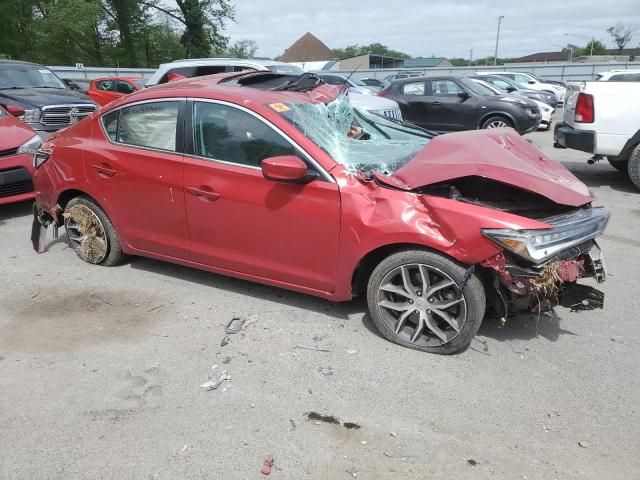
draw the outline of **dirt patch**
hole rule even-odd
[[[171,314],[171,309],[165,308],[148,313],[154,306],[163,303],[160,298],[132,290],[105,290],[100,292],[80,291],[69,291],[54,287],[41,293],[35,298],[14,298],[0,307],[5,312],[0,318],[0,347],[7,350],[20,351],[67,351],[76,350],[92,344],[108,342],[125,342],[134,341],[148,333],[151,327],[157,322]]]

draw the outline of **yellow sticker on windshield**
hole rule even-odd
[[[280,103],[274,103],[268,105],[274,110],[279,113],[287,112],[291,110],[290,109],[286,104]]]

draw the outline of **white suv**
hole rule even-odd
[[[170,82],[172,74],[179,78],[184,77],[189,78],[228,72],[253,71],[271,71],[278,74],[291,75],[300,75],[306,72],[300,67],[286,63],[271,60],[227,58],[206,58],[202,59],[193,59],[179,60],[169,63],[161,64],[158,69],[144,85],[149,87]],[[370,112],[399,120],[402,120],[401,110],[397,102],[369,94],[350,92],[349,96],[353,106],[364,112]]]
[[[558,103],[564,103],[564,99],[566,92],[565,86],[551,83],[545,83],[533,74],[520,72],[496,71],[489,72],[487,71],[482,71],[475,74],[487,74],[498,75],[512,79],[515,83],[524,88],[554,93],[558,99]]]
[[[596,74],[595,80],[600,81],[640,81],[640,70],[628,70],[613,70]]]
[[[202,58],[200,59],[193,59],[177,60],[170,63],[161,64],[158,69],[145,84],[146,87],[154,86],[160,84],[167,83],[170,79],[170,74],[189,78],[228,72],[235,72],[248,70],[269,71],[280,74],[300,75],[305,71],[294,65],[276,61],[257,59],[219,58]]]

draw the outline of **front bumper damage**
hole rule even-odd
[[[53,225],[53,234],[54,238],[58,238],[58,227],[62,224],[61,217],[63,210],[61,206],[57,205],[49,211],[45,211],[37,202],[34,202],[33,207],[33,215],[31,237],[32,246],[37,253],[42,253],[45,251],[46,233],[49,225]]]
[[[590,286],[577,283],[578,279],[593,278],[599,283],[606,281],[606,269],[601,249],[593,239],[566,250],[542,265],[532,266],[523,266],[512,255],[503,252],[482,262],[482,266],[492,273],[491,287],[496,293],[492,307],[500,317],[506,318],[509,314],[526,311],[539,313],[549,311],[558,305],[577,310],[587,310],[604,307],[604,293]]]

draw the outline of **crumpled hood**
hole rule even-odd
[[[84,94],[68,89],[20,88],[21,89],[0,90],[0,100],[5,100],[5,103],[11,103],[10,100],[14,100],[15,102],[25,106],[40,108],[47,105],[68,104],[76,104],[80,103],[89,104],[94,104],[93,100]]]
[[[546,156],[513,130],[505,128],[452,133],[434,137],[419,154],[393,174],[394,177],[412,189],[449,180],[472,176],[484,177],[542,195],[559,204],[577,207],[591,202],[593,197],[588,188],[562,165]]]

